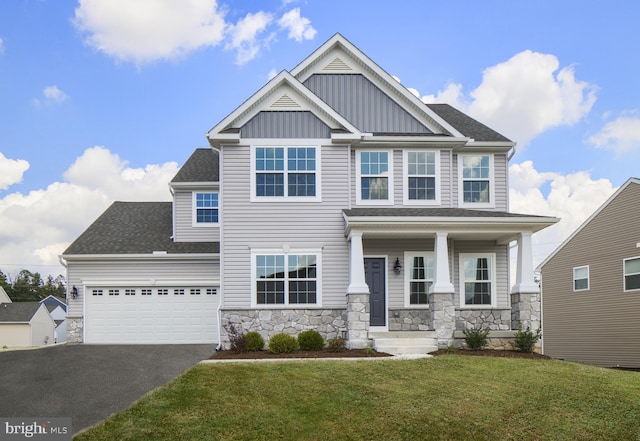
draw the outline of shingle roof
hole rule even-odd
[[[0,322],[29,322],[42,304],[39,302],[14,302],[12,303],[4,303],[0,304]]]
[[[472,138],[477,141],[511,142],[511,140],[453,107],[447,104],[427,104],[427,106],[450,124],[465,136]]]
[[[516,218],[520,217],[533,218],[538,217],[542,218],[545,216],[538,216],[505,212],[475,210],[456,208],[356,208],[352,209],[346,209],[342,211],[349,217],[454,217],[458,218],[462,217],[471,218]]]
[[[193,154],[189,158],[174,177],[171,182],[218,182],[219,178],[219,155],[217,151],[210,148],[200,148],[195,150]]]
[[[195,253],[219,253],[219,242],[175,242],[171,239],[172,233],[172,202],[115,202],[65,250],[64,255],[90,254],[149,254],[155,251],[165,251],[170,254]]]

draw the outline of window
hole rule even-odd
[[[418,305],[429,305],[428,293],[433,282],[434,270],[434,260],[433,253],[421,252],[406,252],[404,257],[405,267],[405,306]]]
[[[101,289],[93,289],[92,291],[92,295],[95,296],[102,296],[103,294],[103,290]]]
[[[168,291],[170,290],[166,289],[158,289],[157,294],[162,296],[163,295],[168,295]]]
[[[393,199],[392,176],[391,172],[392,168],[392,157],[390,151],[358,151],[356,154],[356,161],[357,179],[356,184],[357,202],[367,204],[393,204]]]
[[[579,267],[573,267],[573,287],[574,291],[580,291],[589,290],[589,266],[583,266]]]
[[[435,151],[408,151],[404,150],[404,204],[410,204],[439,203],[439,191],[438,186],[437,173],[439,166],[438,156]]]
[[[141,289],[141,295],[144,296],[151,296],[152,294],[152,289]]]
[[[175,289],[173,291],[175,296],[176,295],[183,295],[185,294],[185,290],[183,289]]]
[[[491,254],[480,254],[476,255],[460,254],[460,261],[461,283],[461,306],[465,307],[478,306],[494,306],[495,294],[495,255]]]
[[[318,271],[320,254],[303,253],[273,254],[254,253],[253,258],[254,266],[253,270],[255,275],[254,279],[255,301],[256,305],[319,305],[319,282]]]
[[[198,288],[193,288],[191,289],[190,290],[190,295],[199,295],[201,294],[201,290]]]
[[[217,292],[216,288],[207,288],[206,291],[206,295],[216,295],[217,293]]]
[[[195,209],[195,225],[218,223],[219,218],[218,197],[218,193],[194,193],[195,203],[194,202]]]
[[[319,193],[317,187],[317,170],[316,147],[309,147],[294,146],[290,147],[255,147],[255,182],[254,189],[256,198],[296,198],[315,199]]]
[[[109,296],[118,296],[120,292],[119,289],[109,289],[108,292]]]
[[[640,290],[640,257],[634,257],[636,258],[624,259],[624,291]]]
[[[460,205],[464,205],[492,207],[494,203],[493,198],[493,190],[492,186],[493,172],[492,155],[459,155],[459,172],[461,176],[460,190],[459,191]]]
[[[134,296],[136,294],[136,290],[134,289],[125,289],[125,296]]]

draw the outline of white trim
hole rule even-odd
[[[289,248],[288,244],[279,248],[251,248],[250,253],[251,308],[260,309],[318,309],[322,308],[322,248]],[[256,283],[257,279],[256,258],[259,255],[281,255],[285,257],[285,274],[288,264],[287,259],[289,255],[316,255],[316,303],[305,303],[290,304],[288,300],[288,293],[287,280],[285,277],[285,286],[284,303],[280,304],[262,304],[257,302],[257,288]]]
[[[197,228],[219,228],[220,218],[220,196],[219,191],[193,191],[192,194],[192,227]],[[197,223],[197,194],[216,194],[218,197],[218,204],[215,208],[218,212],[218,220],[215,222],[209,222]],[[203,207],[206,209],[212,209],[215,207]]]
[[[590,289],[590,274],[589,265],[585,265],[581,266],[573,267],[572,271],[573,275],[573,287],[572,287],[574,292],[589,291]],[[586,269],[587,271],[586,278],[587,282],[587,286],[586,288],[576,289],[576,280],[581,280],[585,278],[576,279],[576,270],[580,270],[581,269]]]
[[[434,269],[434,273],[431,279],[425,278],[424,280],[433,284],[435,275],[435,255],[433,251],[404,251],[404,308],[429,309],[429,301],[425,304],[410,304],[410,294],[411,288],[410,284],[412,279],[412,269],[413,259],[416,257],[423,257],[426,264],[426,259],[431,258],[433,261]],[[430,287],[427,291],[427,296],[429,296],[431,290]]]
[[[250,146],[250,202],[301,203],[301,202],[314,203],[322,202],[322,191],[321,158],[322,152],[320,140],[298,139],[279,139],[276,144],[272,138],[268,140],[255,140]],[[284,169],[282,172],[284,175],[284,196],[256,196],[256,148],[281,148],[285,150],[284,163]],[[314,172],[315,176],[315,196],[311,197],[297,196],[293,197],[287,195],[288,186],[287,181],[287,176],[289,172],[287,162],[288,156],[287,149],[292,147],[311,148],[315,149],[315,158],[316,168]]]
[[[640,259],[640,256],[634,256],[636,257],[632,257],[623,259],[623,292],[636,292],[640,291],[640,288],[632,289],[626,289],[626,281],[625,279],[627,275],[625,265],[626,267],[626,261],[631,260],[636,260]],[[630,275],[635,275],[639,273],[633,273]]]
[[[368,205],[385,206],[394,204],[394,185],[393,162],[393,149],[356,149],[356,159],[355,163],[356,169],[356,205]],[[361,154],[365,152],[375,152],[379,153],[386,152],[388,157],[387,172],[379,174],[378,176],[387,178],[388,188],[388,198],[385,200],[375,199],[377,200],[362,199],[361,194],[361,180],[362,176],[361,169]]]
[[[495,176],[494,155],[489,153],[479,153],[463,154],[458,154],[457,157],[458,165],[457,163],[458,185],[458,207],[463,208],[475,209],[482,208],[495,208]],[[463,162],[463,158],[471,156],[489,156],[489,203],[482,202],[470,203],[464,203],[464,193]]]
[[[84,279],[79,283],[85,288],[92,287],[96,287],[100,288],[107,287],[139,288],[143,287],[156,288],[193,287],[204,286],[218,287],[221,282],[217,279],[112,279],[108,280],[92,279]]]
[[[418,205],[422,206],[437,205],[441,204],[441,186],[440,151],[429,149],[420,149],[411,148],[407,149],[403,149],[403,185],[403,205]],[[435,174],[432,176],[427,174],[425,175],[413,175],[410,177],[433,177],[435,180],[435,199],[431,200],[423,200],[419,199],[415,200],[409,199],[409,167],[408,163],[409,157],[409,153],[420,153],[418,152],[432,153],[434,154],[435,164]]]
[[[497,293],[496,258],[496,253],[459,253],[459,260],[458,270],[459,274],[459,295],[460,299],[459,304],[461,309],[489,309],[497,307]],[[465,282],[464,271],[464,258],[489,258],[491,267],[490,269],[491,285],[491,304],[477,304],[469,305],[465,304],[465,291],[464,286]]]
[[[389,320],[389,257],[388,255],[377,255],[364,254],[363,259],[363,267],[364,265],[364,260],[370,258],[379,258],[384,259],[385,288],[385,309],[384,313],[385,321],[385,326],[369,326],[369,332],[388,332]]]

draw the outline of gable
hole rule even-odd
[[[331,128],[310,111],[260,111],[240,129],[241,138],[331,138]],[[286,101],[289,106],[291,99],[285,94],[278,101]]]

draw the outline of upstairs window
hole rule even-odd
[[[408,151],[404,150],[404,204],[439,204],[439,198],[438,179],[437,175],[439,167],[438,154],[434,151]]]
[[[318,194],[317,187],[317,163],[315,147],[256,147],[254,164],[255,170],[255,177],[254,190],[256,198],[316,198]]]
[[[488,207],[493,207],[493,163],[491,155],[459,155],[459,171],[461,179],[459,192],[460,206]]]
[[[461,307],[494,306],[495,298],[495,255],[491,254],[480,254],[476,255],[460,254],[460,261],[461,285]]]
[[[583,266],[579,267],[573,267],[573,281],[574,291],[582,291],[589,290],[589,266]]]
[[[358,203],[381,204],[393,204],[392,196],[393,194],[392,185],[392,157],[390,151],[359,151],[357,154],[356,166],[357,172],[356,190]]]
[[[196,225],[204,225],[214,223],[218,223],[219,219],[218,193],[194,193],[195,204],[194,202],[195,210],[195,216],[194,216]]]
[[[433,282],[434,274],[434,260],[433,253],[421,252],[407,252],[405,255],[405,294],[405,306],[420,305],[425,306],[429,304],[429,291]]]
[[[640,290],[640,256],[635,258],[625,259],[624,262],[624,290],[627,291]]]

